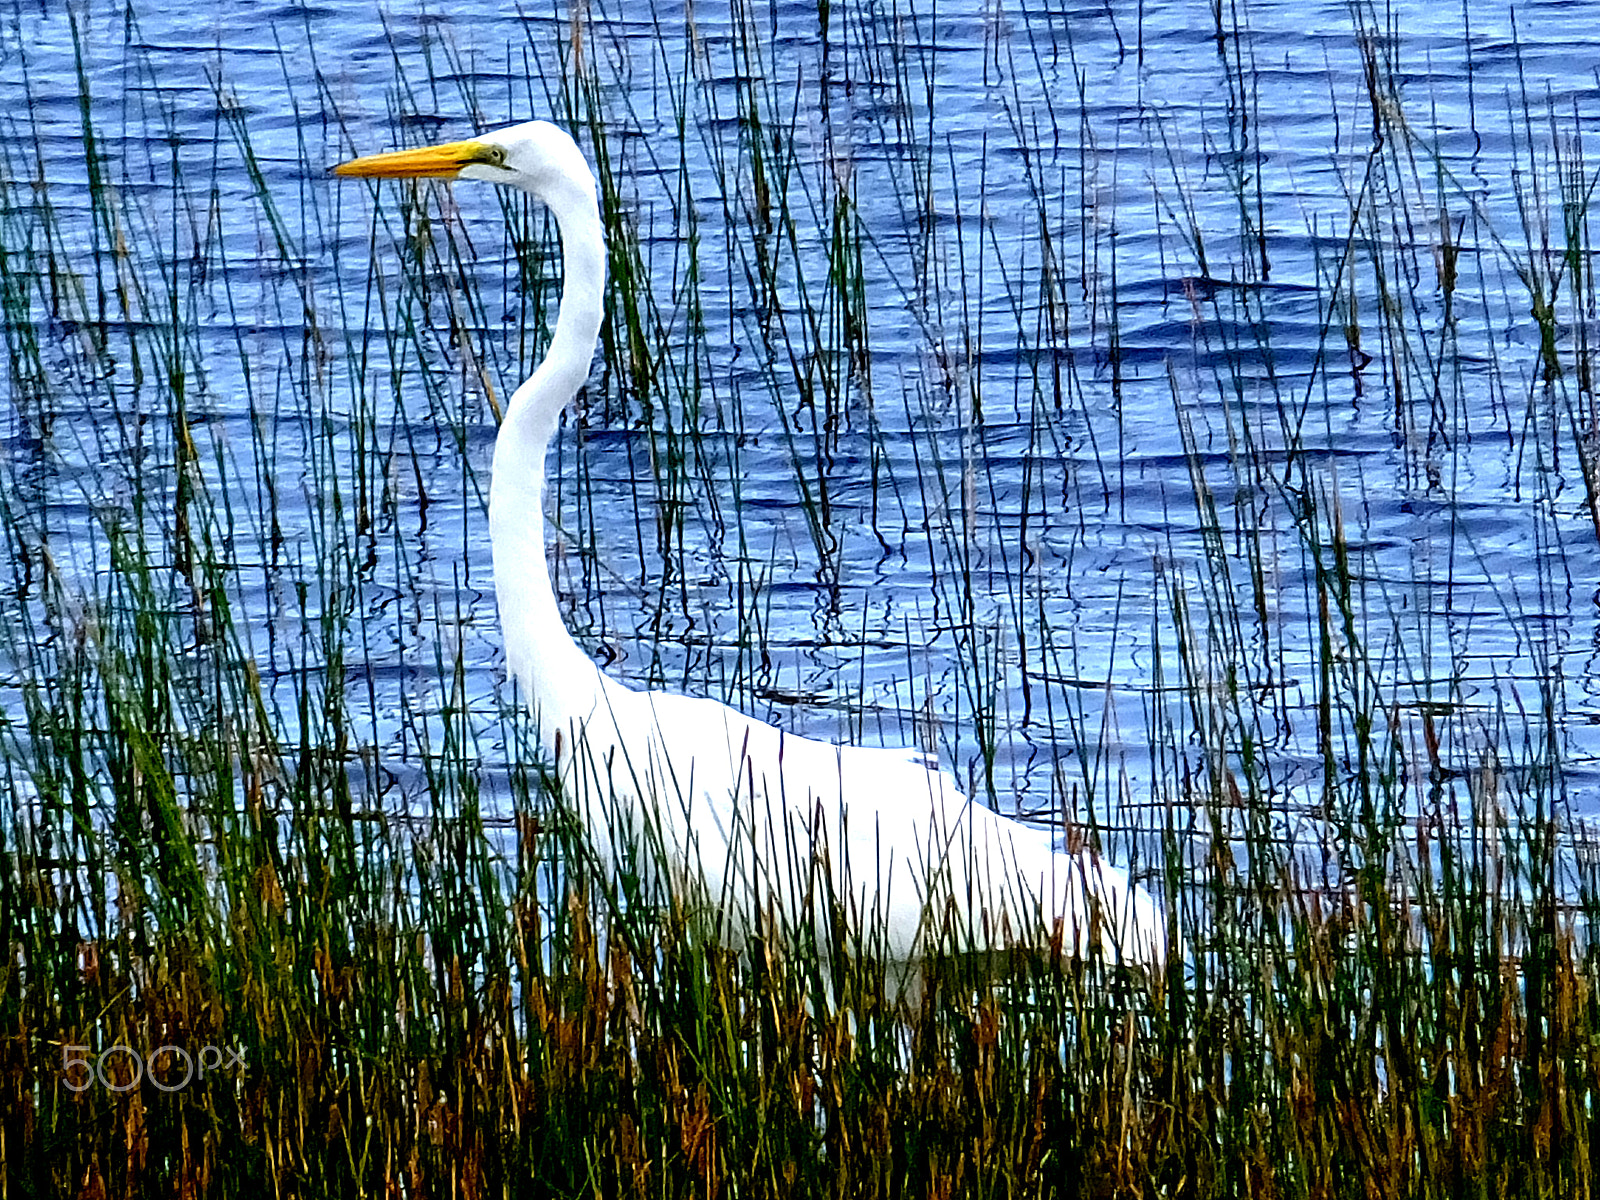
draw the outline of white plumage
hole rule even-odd
[[[1149,895],[1091,852],[1058,853],[1047,835],[963,796],[954,780],[917,751],[832,745],[792,735],[712,700],[629,688],[602,673],[566,631],[545,564],[544,461],[561,413],[588,378],[603,314],[606,252],[593,175],[573,139],[553,125],[535,121],[448,145],[358,158],[335,169],[343,175],[480,179],[523,189],[548,205],[560,229],[565,264],[560,316],[547,356],[509,402],[495,447],[489,509],[496,587],[509,672],[536,725],[542,750],[585,828],[601,869],[616,870],[624,857],[656,875],[682,902],[710,906],[734,941],[764,919],[790,935],[810,928],[827,937],[840,913],[852,937],[891,963],[913,964],[932,951],[1022,946],[1110,958],[1157,971],[1166,961],[1165,924]]]

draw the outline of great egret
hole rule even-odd
[[[547,355],[507,405],[494,449],[489,512],[495,583],[509,673],[530,711],[542,751],[583,824],[602,869],[616,870],[620,862],[655,863],[680,898],[718,912],[736,943],[759,924],[829,935],[841,913],[853,941],[906,968],[934,952],[1012,947],[1105,958],[1156,971],[1166,961],[1165,925],[1150,895],[1092,852],[1057,853],[1048,836],[962,795],[953,778],[917,750],[830,745],[785,732],[710,699],[632,689],[604,674],[567,633],[547,569],[543,508],[546,453],[563,409],[588,379],[602,319],[607,256],[594,176],[573,138],[551,123],[533,120],[465,141],[356,158],[334,168],[342,176],[481,180],[521,189],[548,205],[559,227],[565,271],[559,318]]]

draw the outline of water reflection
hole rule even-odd
[[[450,723],[466,710],[492,791],[508,771],[483,495],[496,408],[542,351],[557,280],[544,216],[487,194],[331,187],[322,169],[346,155],[549,114],[601,133],[618,277],[604,358],[557,451],[555,572],[575,630],[625,679],[714,696],[816,737],[935,745],[960,778],[1012,809],[1151,826],[1222,758],[1296,828],[1332,760],[1352,771],[1353,735],[1317,709],[1328,679],[1383,697],[1415,804],[1479,770],[1491,744],[1557,758],[1578,811],[1600,818],[1599,556],[1576,441],[1596,420],[1586,392],[1588,309],[1564,310],[1541,329],[1529,307],[1571,293],[1563,244],[1556,160],[1593,121],[1592,56],[1558,14],[1471,15],[1472,25],[1401,5],[1389,33],[1355,26],[1345,5],[1255,7],[1248,31],[1194,26],[1192,6],[1144,5],[1140,16],[1033,7],[922,18],[777,5],[749,18],[658,8],[649,23],[596,9],[584,25],[446,5],[422,19],[291,6],[232,7],[196,40],[191,14],[93,5],[82,18],[78,61],[66,12],[12,12],[1,35],[6,71],[7,500],[24,545],[6,581],[15,638],[43,608],[43,562],[87,596],[105,588],[108,508],[168,579],[171,615],[199,647],[216,617],[194,551],[206,546],[286,743],[298,740],[302,681],[331,670],[358,719],[359,790],[390,810],[421,804]],[[1501,102],[1537,80],[1535,132]],[[1329,591],[1339,555],[1352,586]]]

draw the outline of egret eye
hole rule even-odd
[[[498,168],[504,168],[506,161],[506,152],[504,148],[496,145],[489,148],[488,153],[486,157],[489,164]]]

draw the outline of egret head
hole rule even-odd
[[[471,179],[484,180],[520,188],[550,202],[576,186],[592,200],[596,181],[575,141],[560,128],[546,121],[530,121],[484,134],[476,138],[434,146],[371,155],[344,162],[333,168],[335,175],[361,177]]]

